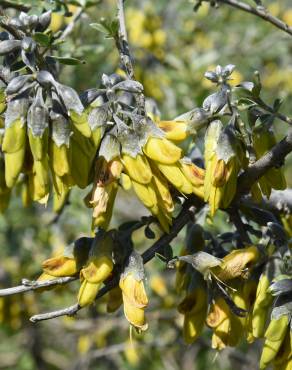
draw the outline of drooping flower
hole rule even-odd
[[[145,315],[144,311],[148,304],[148,300],[145,289],[143,279],[144,281],[144,270],[143,261],[140,255],[133,250],[128,259],[127,264],[120,278],[119,286],[122,291],[123,302],[124,306],[124,313],[126,318],[129,322],[132,325],[139,331],[144,331],[148,328],[148,324],[146,322]]]

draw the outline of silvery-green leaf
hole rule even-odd
[[[60,100],[59,97],[56,92],[52,90],[51,101],[46,102],[46,105],[55,112],[64,115],[62,116],[67,116],[67,111],[63,104]]]
[[[149,117],[144,118],[146,117],[139,116],[143,118],[136,120],[134,120],[134,124],[133,126],[134,130],[138,132],[140,139],[141,145],[143,146],[145,145],[147,141],[149,136],[157,137],[158,138],[162,138],[165,136],[165,132],[158,127]],[[138,114],[137,117],[139,117]]]
[[[34,51],[36,48],[36,42],[30,37],[25,37],[22,39],[21,46],[24,51],[29,53]]]
[[[226,88],[222,88],[217,92],[215,93],[210,95],[204,100],[203,105],[204,110],[208,111],[212,114],[217,113],[227,104],[227,98],[228,98],[227,94],[227,90]]]
[[[38,84],[36,83],[38,82],[34,81],[33,82],[25,84],[22,88],[19,89],[21,90],[19,90],[17,95],[26,94],[24,95],[29,95],[31,90]]]
[[[234,91],[238,94],[244,94],[244,93],[248,96],[252,96],[257,97],[260,95],[261,89],[261,85],[259,80],[258,82],[255,78],[254,82],[248,81],[244,81],[239,84],[236,86]]]
[[[29,28],[33,29],[37,24],[38,20],[38,16],[33,14],[34,15],[29,15],[23,12],[21,12],[19,16],[19,19],[22,24],[25,28]]]
[[[203,127],[209,122],[210,113],[206,112],[203,108],[194,108],[194,109],[179,116],[174,119],[176,121],[186,121],[187,123],[187,131],[194,134]]]
[[[8,22],[9,25],[18,29],[22,29],[23,27],[22,23],[21,22],[18,18],[11,18]]]
[[[215,69],[215,73],[219,76],[221,76],[222,72],[222,66],[221,65],[217,65]]]
[[[183,256],[179,257],[181,260],[189,263],[198,271],[204,275],[205,272],[209,271],[210,268],[214,267],[219,266],[222,264],[222,260],[208,253],[201,251],[189,256]]]
[[[225,66],[222,70],[221,75],[224,79],[230,76],[236,67],[236,66],[232,64],[229,64]]]
[[[48,11],[42,14],[38,17],[38,23],[36,29],[37,32],[42,32],[46,30],[49,26],[51,22],[51,14],[52,14],[51,10]]]
[[[29,104],[29,100],[26,96],[25,97],[17,98],[10,100],[7,104],[7,108],[5,114],[5,128],[10,127],[12,123],[16,120],[20,118],[23,123],[23,125],[26,121],[27,112]]]
[[[101,93],[101,94],[96,97],[92,102],[90,105],[92,106],[90,107],[98,107],[104,104],[109,104],[107,99],[106,94]]]
[[[69,147],[70,143],[70,137],[72,133],[69,121],[65,118],[62,114],[51,111],[50,113],[50,117],[52,125],[51,124],[52,130],[52,138],[56,145],[59,147],[64,144],[68,147]]]
[[[102,140],[99,151],[99,156],[103,156],[107,162],[108,162],[115,158],[120,156],[120,144],[116,137],[115,136],[111,134],[107,134]]]
[[[271,318],[277,320],[281,317],[285,315],[288,315],[291,319],[292,309],[292,302],[291,302],[284,305],[276,307],[274,307],[271,314]]]
[[[108,119],[109,112],[108,111],[108,104],[104,104],[103,106],[97,107],[92,109],[88,115],[88,122],[91,129],[91,131],[93,131],[98,127],[105,125]]]
[[[28,127],[32,132],[33,136],[38,137],[42,137],[43,134],[45,130],[48,126],[49,121],[49,117],[48,110],[44,102],[42,94],[42,89],[40,88],[39,87],[36,97],[34,101],[30,107],[27,114],[27,121]]]
[[[143,260],[140,254],[133,250],[129,256],[127,260],[123,271],[121,275],[121,279],[124,279],[128,274],[132,274],[137,281],[142,281],[145,277],[144,267]]]
[[[290,279],[283,279],[278,281],[271,284],[270,288],[269,288],[272,293],[272,295],[277,296],[284,293],[292,292],[292,278]],[[292,296],[291,299],[292,301]]]
[[[157,104],[154,99],[148,98],[146,98],[145,103],[145,109],[147,113],[152,115],[152,116],[160,118],[161,116],[161,112],[160,112],[158,107]]]
[[[119,83],[124,80],[124,77],[119,74],[115,73],[114,73],[109,76],[108,75],[110,85],[113,86]]]
[[[113,114],[113,118],[117,126],[118,132],[118,133],[123,132],[127,132],[128,130],[128,126],[115,114]]]
[[[217,156],[218,159],[222,159],[226,163],[228,162],[230,158],[234,157],[237,155],[236,150],[235,151],[237,139],[232,128],[230,126],[226,126],[222,132],[220,134],[216,148],[216,152]]]
[[[187,255],[178,257],[168,262],[168,267],[173,267],[176,261],[183,261],[192,265],[192,267],[202,274],[206,280],[206,277],[207,279],[211,268],[222,265],[222,260],[208,253],[201,251],[198,252],[191,255]]]
[[[6,94],[10,95],[19,92],[19,91],[28,81],[32,81],[33,77],[32,75],[21,75],[12,79],[9,83],[6,89]]]
[[[142,146],[140,142],[140,138],[135,130],[128,128],[126,128],[128,129],[121,132],[120,131],[118,138],[121,144],[122,148],[122,152],[129,155],[135,159],[137,155],[142,153]]]
[[[6,40],[0,42],[0,54],[1,56],[12,52],[17,49],[20,49],[21,45],[21,41],[19,40]]]
[[[287,235],[285,229],[279,223],[275,222],[268,222],[267,225],[267,234],[273,238],[275,240],[284,244],[287,242]]]
[[[252,92],[255,86],[256,85],[252,82],[248,81],[245,81],[236,86],[236,88],[243,88],[243,89],[248,91],[251,92]]]
[[[108,75],[104,74],[103,74],[101,78],[102,85],[106,87],[111,87],[112,85],[112,83]]]
[[[34,71],[35,69],[35,54],[33,53],[25,52],[23,49],[21,52],[22,61],[29,67]]]
[[[132,156],[132,157],[136,157],[137,154],[142,152],[142,149],[145,144],[150,136],[159,137],[164,137],[165,133],[153,123],[151,119],[137,114],[130,114],[129,116],[133,122],[133,126],[123,130],[119,130],[119,139],[122,145],[123,152],[128,154]]]
[[[49,72],[45,70],[42,70],[38,72],[36,77],[38,82],[42,85],[45,86],[47,86],[54,85],[56,82],[52,74]]]
[[[1,75],[4,79],[6,81],[10,81],[12,78],[16,76],[16,73],[10,70],[10,68],[4,66],[0,66],[0,71]],[[3,83],[4,87],[5,86],[7,85]],[[1,85],[2,87],[2,82]]]
[[[76,91],[72,88],[68,86],[63,85],[55,81],[54,85],[60,98],[63,102],[65,106],[68,111],[72,110],[80,115],[82,113],[84,109],[79,97]]]
[[[128,109],[126,110],[131,111],[134,109],[134,105],[135,99],[133,94],[128,92],[125,92],[125,91],[121,94],[119,94],[116,100],[116,102],[120,104],[123,109]]]
[[[82,93],[80,96],[81,101],[85,107],[86,107],[96,100],[99,96],[103,95],[104,94],[97,89],[95,88],[91,88],[93,89],[89,89]],[[106,101],[102,101],[103,104]]]
[[[216,73],[212,71],[207,71],[206,73],[205,71],[204,77],[211,81],[212,82],[217,83],[218,81],[218,77]]]
[[[131,80],[124,80],[114,85],[113,88],[114,91],[118,90],[122,90],[127,91],[133,93],[142,93],[144,89],[142,84],[137,81]]]

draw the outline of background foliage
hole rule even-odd
[[[210,369],[256,369],[260,349],[258,344],[234,350],[228,349],[218,355],[210,349],[210,333],[206,332],[205,336],[189,347],[182,342],[181,335],[182,317],[176,310],[176,297],[174,293],[174,272],[165,269],[163,262],[155,259],[147,266],[148,276],[147,287],[151,304],[148,310],[148,319],[151,326],[150,330],[137,339],[138,345],[135,350],[128,346],[129,338],[128,324],[125,320],[121,311],[111,316],[105,315],[105,303],[84,310],[79,315],[78,321],[73,318],[58,319],[34,325],[28,321],[28,317],[37,312],[70,305],[78,287],[73,284],[70,289],[59,288],[57,293],[19,295],[0,301],[0,323],[4,309],[9,316],[9,322],[2,322],[0,328],[0,369],[38,370],[71,369],[205,369],[207,365]],[[266,95],[265,99],[270,102],[276,96],[284,99],[283,112],[292,116],[292,90],[291,43],[288,36],[257,18],[223,6],[217,10],[204,3],[196,14],[192,11],[193,2],[181,0],[140,1],[127,0],[126,13],[129,40],[134,57],[137,79],[143,83],[146,95],[156,100],[165,119],[171,118],[202,103],[203,99],[211,92],[212,86],[203,76],[204,72],[216,66],[231,63],[237,66],[233,83],[251,79],[254,69],[260,72]],[[74,190],[69,204],[56,224],[52,211],[36,205],[28,209],[21,208],[19,199],[14,199],[7,212],[0,216],[0,284],[4,287],[16,284],[24,277],[32,279],[38,277],[40,262],[50,256],[51,252],[90,232],[91,215],[89,210],[83,206],[82,200],[88,191]],[[73,30],[60,48],[60,56],[71,56],[84,60],[85,64],[61,67],[60,76],[61,82],[72,86],[79,92],[97,85],[103,73],[109,74],[117,69],[119,57],[112,40],[106,40],[103,34],[88,26],[103,17],[114,16],[116,1],[108,0],[90,4],[76,23]],[[133,196],[120,192],[112,225],[117,225],[120,221],[135,219],[146,213]],[[292,25],[292,8],[289,0],[264,1],[272,13]],[[65,28],[72,19],[57,11],[53,17],[51,28],[55,31]],[[208,227],[212,230],[229,231],[226,214],[220,213]],[[149,244],[140,230],[134,235],[142,252]],[[286,178],[290,187],[292,183],[291,155],[287,158]],[[180,237],[172,242],[176,255],[179,251],[184,238],[182,232]],[[77,1],[68,1],[69,9],[73,14],[79,9]],[[281,122],[275,126],[278,137],[282,137],[285,128]],[[37,7],[51,5],[45,2],[25,1]],[[79,0],[82,6],[87,2]]]

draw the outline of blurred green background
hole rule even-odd
[[[175,308],[180,299],[174,292],[174,271],[166,269],[161,260],[155,259],[147,266],[147,289],[150,299],[148,311],[149,330],[144,334],[134,339],[135,347],[129,346],[129,327],[121,309],[111,316],[105,313],[105,298],[96,306],[81,311],[76,318],[63,318],[32,325],[28,319],[33,313],[50,311],[75,303],[78,286],[74,284],[52,291],[14,296],[0,300],[0,369],[26,370],[133,369],[203,370],[256,369],[260,348],[260,343],[250,346],[244,344],[238,349],[227,349],[218,354],[210,349],[210,339],[211,333],[207,330],[202,338],[192,346],[186,346],[181,339],[182,318]],[[212,92],[213,87],[203,76],[205,71],[213,68],[218,64],[235,64],[237,67],[232,84],[251,79],[254,71],[259,70],[262,80],[265,100],[270,103],[277,97],[284,99],[282,111],[292,117],[292,92],[291,37],[258,18],[224,6],[214,9],[204,2],[197,13],[193,12],[194,1],[172,0],[149,1],[141,0],[126,0],[127,25],[131,50],[134,56],[137,79],[144,84],[146,95],[156,100],[164,119],[170,119],[201,104],[204,98]],[[82,203],[87,191],[73,190],[69,204],[56,223],[51,209],[36,205],[28,209],[23,209],[20,200],[15,196],[7,212],[0,216],[0,287],[7,287],[18,284],[22,278],[35,279],[40,273],[40,263],[54,252],[80,236],[90,234],[91,212]],[[102,74],[118,71],[118,55],[113,43],[88,25],[104,17],[113,17],[115,13],[115,0],[106,0],[88,8],[76,24],[73,31],[58,52],[63,56],[71,56],[83,59],[87,63],[76,66],[62,66],[60,70],[60,80],[81,92],[88,88],[98,86]],[[120,191],[112,225],[117,225],[122,221],[137,219],[147,213],[131,194]],[[264,1],[271,13],[292,25],[292,5],[290,0]],[[51,28],[55,31],[62,29],[72,20],[61,13],[54,13]],[[145,250],[150,243],[144,239],[143,231],[135,233],[135,240],[140,252]],[[229,229],[226,216],[222,213],[214,223],[221,233]],[[275,122],[275,129],[280,139],[288,128],[283,122]],[[175,254],[179,253],[184,237],[183,232],[172,244]],[[291,157],[286,162],[286,176],[290,187],[292,182]],[[74,13],[79,9],[75,5],[69,9]]]

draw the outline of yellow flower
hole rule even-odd
[[[257,262],[260,256],[258,248],[254,246],[250,246],[239,250],[234,250],[224,257],[221,265],[213,268],[212,269],[213,272],[219,279],[224,281],[233,279],[238,277],[247,278],[248,276],[248,269]]]
[[[107,162],[103,157],[99,157],[96,163],[95,174],[95,179],[92,191],[86,196],[85,200],[86,206],[93,208],[93,222],[92,224],[93,228],[98,226],[104,229],[107,229],[111,219],[115,198],[118,190],[118,185],[117,181],[121,174],[122,168],[122,164],[118,158],[111,160],[113,161]]]
[[[91,283],[84,279],[79,290],[78,295],[78,303],[80,307],[83,307],[89,305],[94,302],[94,301],[99,290],[101,284],[99,283]]]
[[[253,336],[257,338],[263,337],[264,333],[265,326],[270,307],[273,300],[271,293],[268,289],[270,285],[270,282],[267,275],[263,273],[260,278],[257,289],[255,303],[254,301],[254,306],[252,314],[252,326]]]
[[[128,260],[128,264],[122,274],[120,279],[119,286],[122,291],[123,302],[124,306],[124,313],[126,318],[130,324],[134,326],[137,330],[142,331],[146,330],[148,328],[148,324],[146,322],[144,310],[148,304],[148,300],[144,286],[143,279],[144,278],[143,261],[140,255],[133,251],[130,256]]]
[[[240,163],[243,159],[239,144],[233,132],[228,126],[224,130],[222,123],[218,120],[211,122],[206,132],[205,139],[205,154],[204,152],[206,170],[204,184],[204,199],[209,202],[212,217],[218,208],[227,208],[231,202],[235,194],[237,185],[237,178],[240,168]]]
[[[145,291],[144,284],[142,280],[137,280],[130,272],[126,277],[121,279],[119,285],[122,291],[123,300],[124,306],[124,313],[127,320],[135,327],[143,331],[147,329],[148,325],[145,319],[144,309],[148,304],[148,299]]]
[[[287,330],[285,337],[279,350],[274,360],[273,361],[273,366],[275,370],[291,370],[292,368],[292,332],[291,330]]]
[[[212,305],[206,321],[207,325],[213,329],[212,344],[212,348],[220,350],[224,349],[227,346],[236,346],[242,334],[242,327],[240,324],[239,320],[231,311],[224,299],[220,297],[215,300]]]
[[[157,162],[165,164],[173,164],[177,162],[181,158],[182,154],[182,150],[174,144],[168,140],[164,138],[159,138],[150,136],[147,141],[143,149],[144,153],[151,159]]]
[[[166,288],[165,280],[160,276],[158,275],[156,275],[151,277],[150,282],[151,289],[158,295],[161,297],[166,297],[167,295],[167,286]]]
[[[90,304],[94,301],[99,289],[101,285],[111,274],[113,267],[113,263],[111,258],[112,248],[112,240],[110,232],[103,234],[97,234],[93,242],[90,253],[91,254],[85,267],[81,269],[80,274],[80,278],[82,282],[78,295],[78,302],[81,307],[86,306]]]
[[[265,333],[265,338],[266,338],[260,360],[260,365],[259,367],[261,370],[266,368],[276,357],[278,353],[285,338],[287,332],[289,332],[289,319],[288,315],[283,315],[277,319],[272,318],[268,327]]]
[[[265,196],[269,197],[272,189],[280,190],[284,190],[287,186],[285,178],[283,172],[281,168],[270,168],[258,181],[261,191]],[[274,133],[263,125],[254,130],[252,138],[255,152],[258,160],[260,158],[276,144],[276,139]]]
[[[186,294],[186,295],[179,305],[177,310],[182,314],[184,314],[183,335],[184,339],[187,344],[193,343],[200,335],[203,329],[204,324],[206,317],[208,304],[207,299],[207,291],[201,287],[197,287]]]
[[[91,283],[100,283],[107,279],[110,275],[113,268],[113,264],[112,259],[105,255],[101,255],[99,256],[94,256],[90,258],[87,265],[82,269],[80,273],[81,277]]]
[[[76,260],[74,258],[70,258],[63,256],[58,256],[60,257],[55,257],[48,259],[42,263],[42,267],[44,272],[47,274],[55,277],[70,276],[77,274],[78,272]]]
[[[283,17],[283,21],[289,25],[290,26],[292,26],[292,9],[288,9],[284,12]]]
[[[186,177],[191,183],[192,185],[193,193],[202,199],[204,199],[204,188],[205,172],[206,171],[192,163],[185,163],[181,160],[181,168],[183,173]]]
[[[159,128],[161,128],[165,133],[165,138],[172,141],[177,142],[184,141],[187,137],[187,123],[184,121],[159,121],[157,124]]]
[[[122,292],[119,286],[117,286],[115,287],[109,291],[108,295],[107,308],[107,312],[110,313],[115,312],[121,305],[123,303]]]

